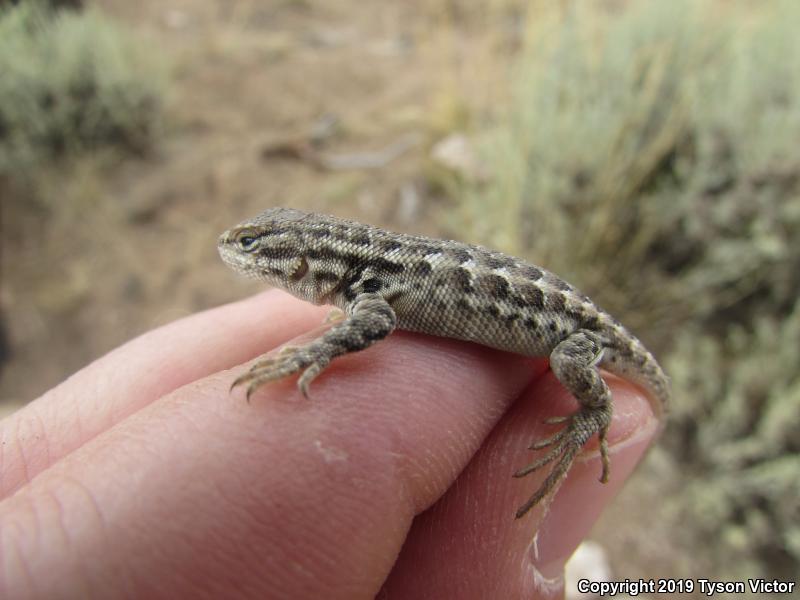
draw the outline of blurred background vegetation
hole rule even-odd
[[[153,1],[100,0],[93,2],[0,2],[0,187],[2,243],[0,406],[7,413],[131,336],[190,312],[242,296],[260,286],[232,280],[216,258],[215,235],[230,224],[272,205],[288,205],[355,218],[398,229],[486,244],[540,263],[575,283],[632,328],[657,353],[674,379],[674,404],[665,436],[595,532],[619,577],[792,578],[800,571],[800,161],[800,6],[793,2],[680,1],[526,2],[518,0],[313,3],[308,0],[184,0],[168,7]]]
[[[104,17],[97,10],[75,11],[54,11],[47,3],[34,1],[5,10],[0,21],[0,126],[0,173],[9,176],[31,175],[35,170],[62,157],[103,147],[114,148],[130,153],[142,153],[152,143],[160,124],[165,87],[164,74],[155,54],[132,41],[126,31]]]

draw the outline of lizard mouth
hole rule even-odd
[[[219,254],[223,261],[237,272],[246,275],[250,275],[248,270],[246,257],[236,250],[232,245],[230,233],[226,231],[219,237],[217,246]]]
[[[230,243],[232,239],[232,230],[230,229],[223,232],[219,237],[217,243],[218,247],[222,247],[222,246]]]

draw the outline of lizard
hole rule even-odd
[[[555,377],[576,398],[579,408],[572,414],[546,420],[563,426],[549,438],[534,442],[528,449],[547,452],[512,475],[520,478],[551,464],[550,470],[538,489],[515,513],[519,519],[544,499],[552,498],[585,443],[597,433],[602,464],[601,483],[609,481],[610,463],[606,438],[612,416],[612,396],[598,369],[602,368],[618,375],[645,389],[658,419],[663,419],[670,395],[669,379],[652,354],[617,320],[557,275],[523,260],[476,245],[390,231],[358,222],[276,206],[225,231],[218,239],[218,250],[224,262],[240,274],[263,279],[303,300],[340,309],[343,316],[319,337],[299,347],[285,346],[276,355],[262,357],[232,383],[231,389],[245,384],[247,398],[263,384],[299,373],[298,388],[307,397],[310,383],[338,356],[364,349],[399,329],[463,340],[531,357],[547,357]]]

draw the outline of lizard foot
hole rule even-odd
[[[603,468],[600,481],[604,483],[608,480],[610,468],[606,436],[611,419],[611,409],[609,404],[594,408],[584,407],[568,417],[560,417],[546,420],[547,423],[568,423],[565,427],[552,436],[531,445],[529,449],[533,450],[550,449],[547,453],[530,464],[514,473],[514,477],[523,477],[549,464],[554,463],[551,471],[531,498],[520,507],[516,514],[516,518],[520,518],[545,498],[552,497],[566,475],[572,463],[582,447],[596,432],[600,439],[600,450]]]
[[[245,373],[237,378],[231,385],[231,390],[241,385],[246,385],[246,396],[248,401],[253,393],[263,385],[302,371],[301,375],[298,381],[298,387],[305,397],[308,397],[308,389],[311,382],[327,365],[329,361],[317,356],[306,347],[284,346],[274,356],[267,356],[259,360]]]

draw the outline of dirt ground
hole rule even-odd
[[[3,217],[2,308],[8,336],[8,356],[0,374],[0,410],[6,413],[31,400],[89,362],[136,335],[190,313],[249,295],[262,287],[231,275],[216,255],[215,238],[226,227],[269,206],[284,205],[324,211],[398,229],[431,234],[454,234],[440,229],[434,216],[447,212],[448,203],[430,186],[429,147],[458,122],[459,109],[449,99],[465,93],[479,105],[493,94],[483,61],[487,51],[497,59],[497,75],[514,46],[514,27],[493,22],[501,32],[489,31],[479,10],[456,10],[444,2],[311,2],[303,0],[253,1],[179,0],[172,2],[105,0],[97,4],[147,38],[171,60],[174,80],[164,141],[152,156],[142,160],[82,159],[71,165],[68,173],[45,175],[46,205],[22,208],[10,202]],[[653,489],[633,487],[597,529],[617,571],[631,578],[647,573],[647,564],[669,564],[668,549],[661,547],[635,554],[647,532],[631,511],[653,501]],[[309,160],[308,142],[319,137],[326,159],[381,155],[402,148],[394,159],[379,168],[339,168],[337,162]]]

